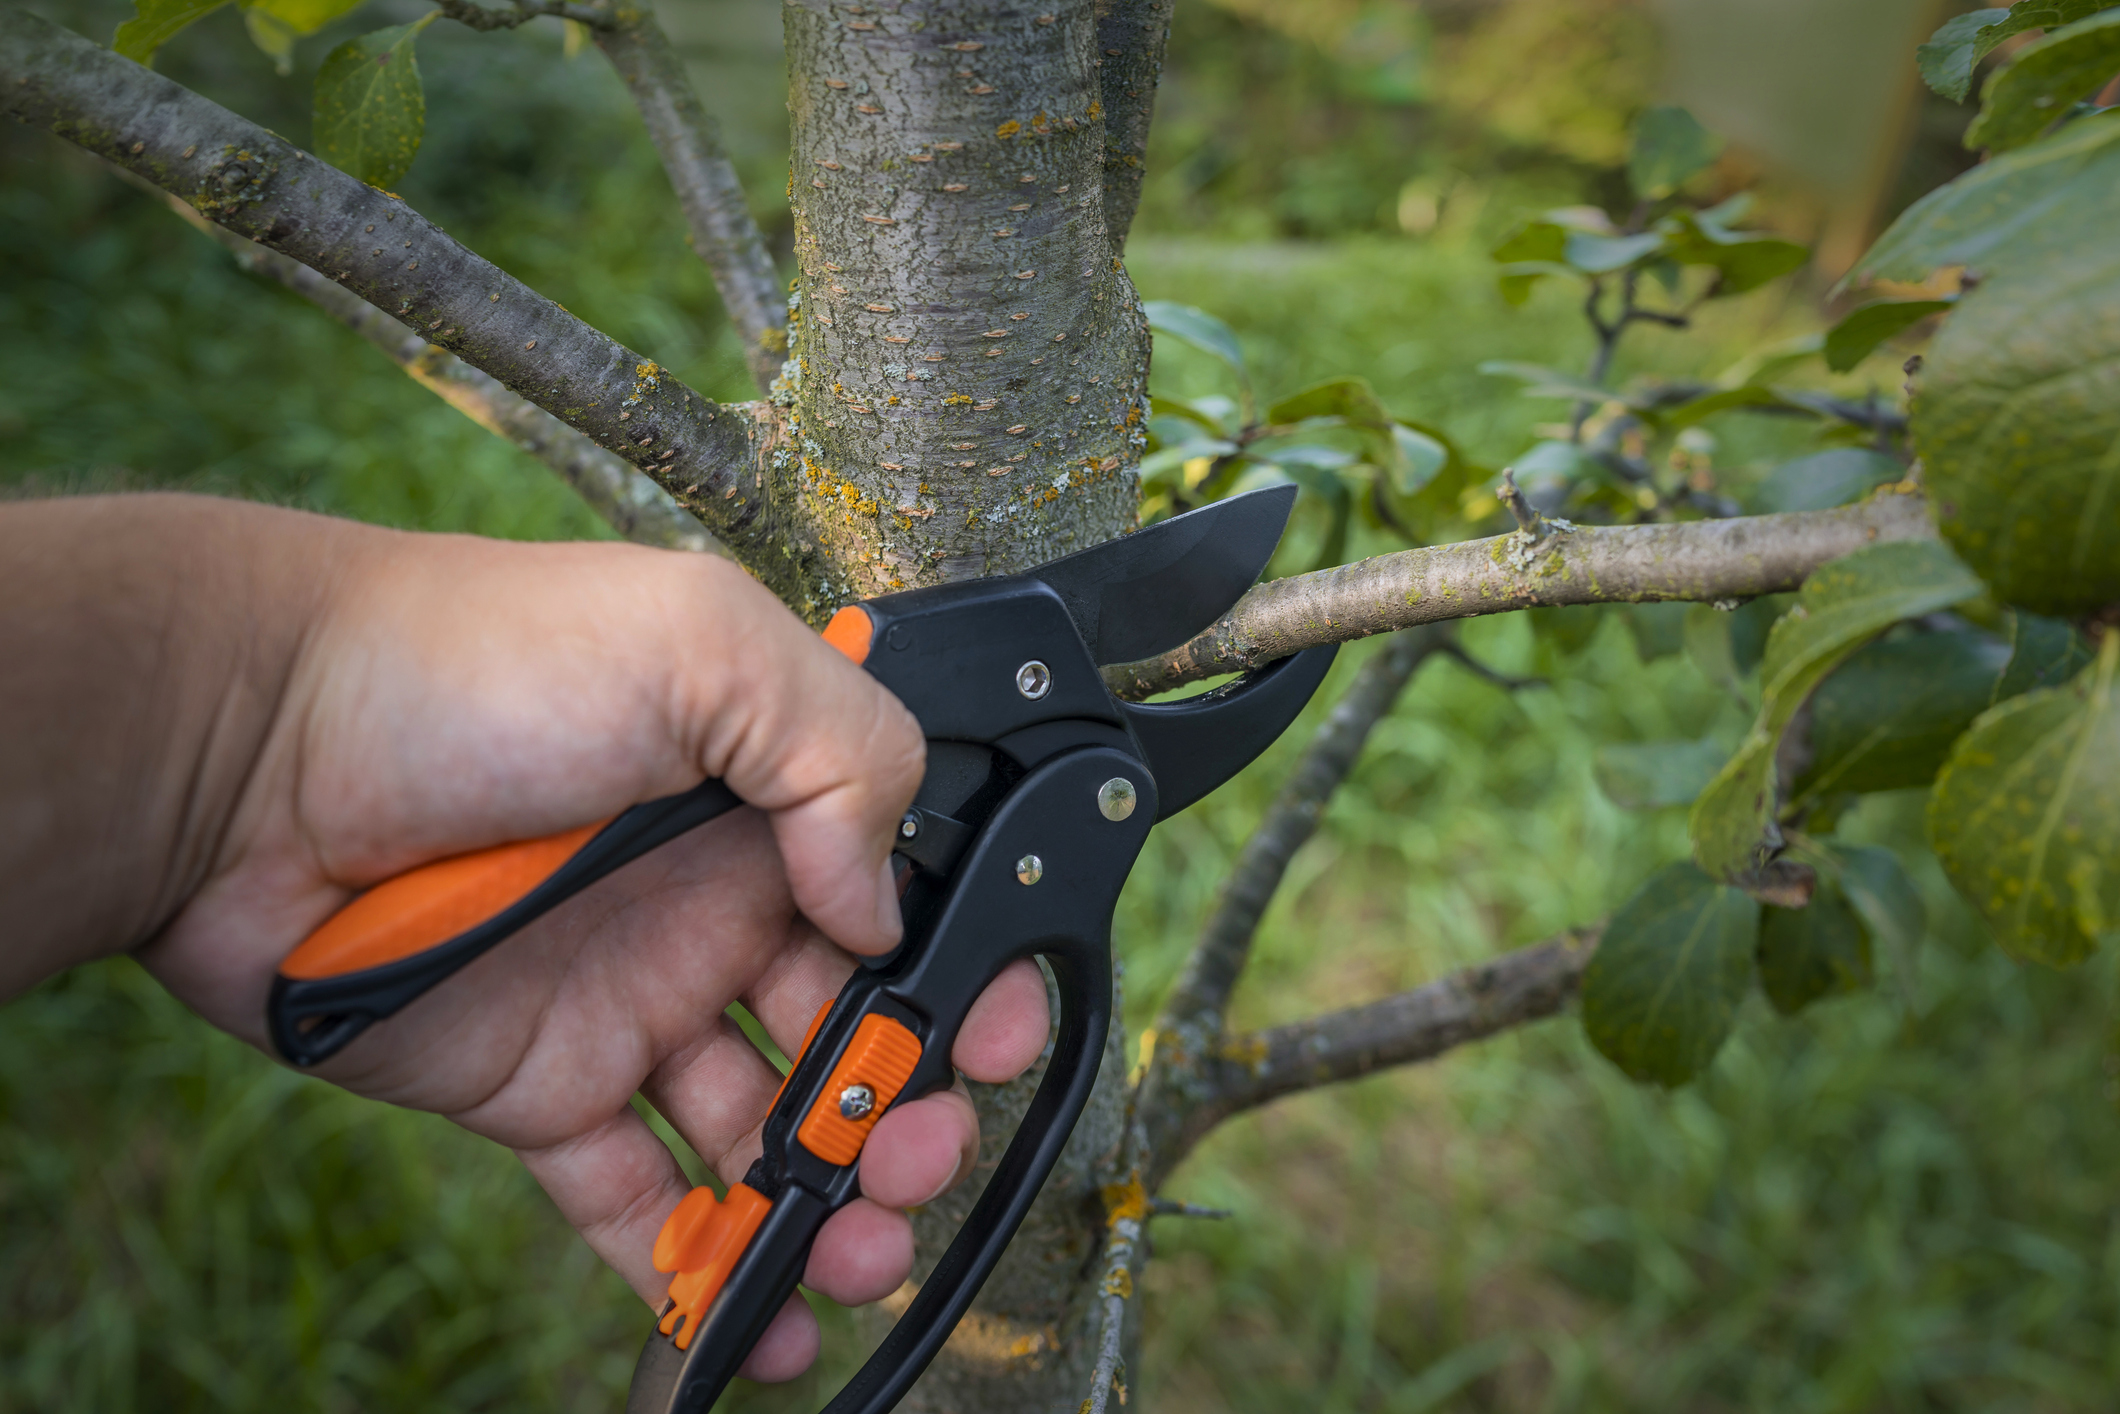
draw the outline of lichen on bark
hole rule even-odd
[[[1149,335],[1139,300],[1106,233],[1102,209],[1103,115],[1094,61],[1095,19],[1088,3],[1056,4],[1049,13],[976,2],[839,6],[805,0],[785,6],[793,143],[790,189],[799,272],[790,302],[790,358],[774,394],[787,419],[787,444],[771,461],[772,499],[812,619],[851,598],[1028,567],[1130,530],[1136,517],[1135,467],[1145,435]]]

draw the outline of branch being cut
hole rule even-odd
[[[1454,1048],[1560,1012],[1574,996],[1603,929],[1602,924],[1574,930],[1388,998],[1262,1031],[1225,1038],[1208,1055],[1195,1058],[1192,1078],[1167,1115],[1140,1117],[1158,1125],[1147,1181],[1153,1190],[1204,1134],[1232,1115],[1296,1091],[1358,1078],[1386,1068],[1434,1058]]]
[[[265,276],[306,299],[382,351],[406,373],[476,423],[545,463],[577,492],[596,514],[629,540],[656,547],[690,551],[716,551],[721,548],[703,526],[642,473],[460,359],[436,347],[382,311],[300,263],[218,227],[185,204],[169,198],[176,211],[231,252],[246,270]]]
[[[1114,250],[1122,251],[1140,199],[1147,142],[1153,116],[1153,107],[1175,0],[1102,0],[1098,7],[1097,58],[1105,128],[1103,207],[1106,225]]]
[[[704,108],[668,38],[645,3],[621,3],[593,33],[597,43],[629,90],[669,177],[688,226],[691,244],[712,274],[721,299],[742,340],[748,368],[762,393],[769,390],[787,355],[787,307],[782,286],[713,117]]]
[[[769,582],[781,567],[772,553],[754,445],[765,434],[750,409],[723,409],[459,244],[396,197],[372,188],[181,86],[16,7],[0,7],[0,101],[14,118],[55,133],[180,197],[217,224],[317,270],[653,477]]]
[[[1713,602],[1794,590],[1818,566],[1876,542],[1934,537],[1924,497],[1888,489],[1865,503],[1831,510],[1642,526],[1554,528],[1535,540],[1517,531],[1498,537],[1411,549],[1256,586],[1213,625],[1182,646],[1153,659],[1105,668],[1106,683],[1122,698],[1137,700],[1199,679],[1245,671],[1309,647],[1424,624],[1533,607],[1666,600]]]

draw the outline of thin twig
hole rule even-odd
[[[760,426],[748,408],[723,408],[467,249],[395,196],[370,187],[180,85],[12,5],[0,7],[0,105],[19,120],[59,135],[178,196],[220,226],[297,260],[346,288],[653,477],[770,583],[785,577],[758,484]]]
[[[600,5],[571,3],[567,0],[511,0],[511,8],[506,10],[489,8],[470,0],[432,0],[444,16],[477,31],[485,32],[515,28],[535,18],[550,17],[571,20],[594,29],[606,28],[614,23],[612,11]]]
[[[630,541],[662,548],[727,553],[703,526],[641,472],[461,360],[437,348],[393,318],[308,267],[218,227],[183,202],[165,196],[174,211],[231,252],[244,269],[270,279],[307,300],[382,351],[407,374],[482,427],[537,458],[569,484],[599,517]]]
[[[1794,590],[1818,566],[1876,542],[1934,537],[1936,533],[1921,495],[1888,490],[1861,504],[1824,511],[1639,526],[1583,526],[1527,544],[1521,533],[1412,549],[1255,586],[1221,619],[1186,644],[1156,658],[1105,669],[1106,681],[1120,697],[1137,700],[1201,678],[1245,671],[1309,647],[1413,626],[1525,608],[1589,603],[1673,600],[1708,602]]]
[[[781,282],[721,137],[719,126],[703,105],[669,39],[645,4],[625,6],[618,19],[596,30],[594,38],[635,101],[673,187],[688,228],[691,245],[711,273],[724,306],[741,339],[748,368],[761,392],[767,392],[787,357],[787,308]]]
[[[1599,923],[1511,953],[1392,997],[1254,1033],[1225,1037],[1208,1054],[1196,1058],[1187,1085],[1167,1087],[1162,1111],[1137,1115],[1155,1145],[1144,1171],[1151,1188],[1159,1183],[1206,1133],[1232,1115],[1293,1092],[1361,1077],[1386,1068],[1432,1059],[1456,1047],[1559,1013],[1573,997],[1604,926]]]
[[[1547,679],[1537,676],[1519,677],[1503,673],[1474,657],[1459,643],[1453,640],[1445,643],[1440,651],[1472,674],[1506,691],[1512,692],[1536,688],[1543,688],[1551,685]]]
[[[1149,1199],[1149,1212],[1152,1217],[1162,1217],[1166,1216],[1220,1220],[1230,1218],[1233,1214],[1231,1210],[1207,1207],[1159,1197]]]

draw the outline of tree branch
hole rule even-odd
[[[304,298],[382,351],[410,376],[474,422],[546,464],[581,496],[596,514],[626,538],[637,543],[684,551],[721,551],[706,529],[641,472],[453,355],[440,350],[390,316],[306,266],[213,224],[185,203],[166,197],[176,212],[229,251],[244,269],[272,280]]]
[[[1107,684],[1121,697],[1136,700],[1203,678],[1244,671],[1307,648],[1412,626],[1526,608],[1607,602],[1741,599],[1795,589],[1817,566],[1876,542],[1934,537],[1925,501],[1919,494],[1886,491],[1861,504],[1831,510],[1643,526],[1579,527],[1530,540],[1521,533],[1407,550],[1256,586],[1213,625],[1179,648],[1155,658],[1104,669]]]
[[[1158,1134],[1147,1184],[1152,1191],[1203,1135],[1232,1115],[1293,1092],[1364,1076],[1382,1069],[1435,1058],[1456,1047],[1559,1013],[1573,997],[1604,927],[1598,923],[1513,952],[1395,996],[1267,1030],[1228,1037],[1194,1063],[1195,1074],[1167,1115],[1140,1115]]]
[[[1144,176],[1144,159],[1174,0],[1102,0],[1098,7],[1097,56],[1105,129],[1103,210],[1114,251],[1122,251],[1139,202]]]
[[[13,117],[68,139],[182,199],[219,225],[320,272],[650,475],[770,583],[776,570],[754,447],[764,434],[751,408],[723,409],[459,244],[393,195],[376,190],[181,86],[16,7],[0,7],[0,100]]]
[[[787,355],[787,307],[781,283],[721,138],[718,125],[702,104],[668,38],[645,2],[621,4],[593,37],[631,94],[669,177],[688,226],[691,244],[712,274],[721,299],[742,340],[748,368],[762,393],[769,390]]]
[[[475,31],[486,32],[503,29],[513,29],[535,18],[550,17],[572,20],[594,29],[608,28],[613,21],[609,11],[597,4],[572,3],[568,0],[511,0],[511,8],[507,10],[492,9],[470,0],[433,0],[443,15]]]

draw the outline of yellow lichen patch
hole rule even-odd
[[[944,405],[969,405],[973,401],[969,396],[961,394],[950,394],[943,399]]]
[[[1093,98],[1087,110],[1087,117],[1092,120],[1098,119],[1103,116],[1103,110],[1099,101]]]
[[[1138,1171],[1133,1171],[1123,1183],[1103,1185],[1100,1191],[1106,1214],[1107,1227],[1113,1226],[1125,1220],[1141,1221],[1147,1214],[1149,1200]]]
[[[1217,1057],[1223,1061],[1242,1065],[1255,1072],[1264,1062],[1268,1053],[1268,1046],[1264,1039],[1253,1033],[1223,1041],[1217,1048]]]
[[[1102,1286],[1102,1294],[1128,1299],[1133,1295],[1133,1281],[1130,1271],[1124,1267],[1118,1267],[1109,1272]]]
[[[995,131],[995,136],[1001,140],[1008,140],[1022,131],[1022,124],[1016,120],[1011,119],[998,126]]]

